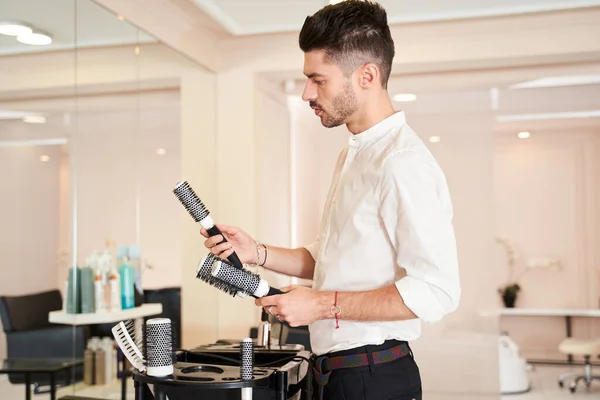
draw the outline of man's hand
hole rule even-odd
[[[279,295],[275,295],[263,297],[255,300],[255,304],[263,307],[266,311],[275,316],[281,321],[285,321],[292,327],[303,326],[308,325],[318,320],[327,318],[330,308],[334,300],[332,296],[327,296],[328,292],[321,292],[303,286],[293,285],[280,289],[286,293]]]
[[[223,239],[223,235],[218,235],[210,237],[205,229],[201,227],[200,234],[206,238],[204,245],[215,255],[224,260],[225,260],[235,251],[242,263],[251,263],[256,262],[256,242],[252,237],[240,228],[221,224],[216,225],[226,238],[227,242],[219,244]]]
[[[334,318],[331,309],[335,301],[335,292],[327,291],[318,291],[301,286],[291,286],[280,289],[286,293],[279,295],[267,296],[256,300],[255,303],[281,320],[289,323],[292,327],[308,325],[318,320]],[[356,292],[338,292],[339,320],[368,321],[398,321],[419,318],[406,306],[394,283],[384,287],[372,290]]]

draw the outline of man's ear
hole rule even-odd
[[[368,63],[359,68],[359,84],[361,88],[368,88],[378,83],[379,79],[379,69],[374,63]]]

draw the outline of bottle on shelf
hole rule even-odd
[[[66,298],[66,312],[73,314],[81,313],[81,269],[77,266],[76,266],[69,269],[69,273],[68,280]]]
[[[94,363],[95,367],[94,374],[94,381],[96,385],[104,385],[106,382],[106,354],[102,347],[101,343],[99,343],[97,348],[94,354]]]
[[[109,290],[110,296],[110,311],[112,312],[121,310],[121,302],[120,285],[119,280],[120,282],[119,276],[115,268],[113,268],[110,274],[109,282],[110,292]]]
[[[134,271],[132,267],[129,263],[129,260],[127,256],[124,256],[120,267],[119,268],[120,287],[121,293],[121,303],[122,309],[127,309],[134,308],[135,304]]]
[[[81,313],[95,313],[95,304],[94,281],[94,272],[91,266],[91,257],[86,258],[86,265],[81,268],[80,276],[81,278]]]
[[[94,342],[90,338],[87,343],[87,346],[84,352],[84,383],[87,385],[94,385],[94,377],[95,373],[94,364],[94,352],[95,354],[94,346]]]

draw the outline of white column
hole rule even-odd
[[[181,154],[182,180],[187,180],[212,212],[218,215],[217,166],[216,75],[199,69],[197,71],[184,74],[181,81]],[[183,233],[182,298],[181,304],[182,332],[182,347],[188,348],[201,344],[214,342],[217,338],[218,309],[217,304],[218,291],[205,283],[195,278],[198,262],[209,252],[203,245],[204,238],[200,234],[200,226],[196,224],[183,208],[180,216]]]

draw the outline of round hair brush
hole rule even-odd
[[[212,268],[215,263],[216,262],[221,260],[211,252],[207,256],[202,259],[198,265],[196,277],[199,279],[220,290],[235,297],[236,296],[243,298],[247,297],[247,294],[240,289],[232,285],[228,282],[220,280],[212,275]]]
[[[220,243],[226,242],[225,237],[215,224],[207,208],[196,194],[187,181],[181,181],[174,187],[173,192],[193,219],[205,229],[206,229],[209,236],[223,235],[223,239]],[[242,269],[243,265],[237,254],[234,251],[227,259],[237,268]]]
[[[245,269],[239,269],[225,261],[220,259],[210,252],[199,264],[197,278],[202,280],[218,289],[234,296],[244,297],[248,295],[258,298],[269,295],[282,294],[280,290],[270,287],[267,281],[261,279],[259,275],[251,272]]]

